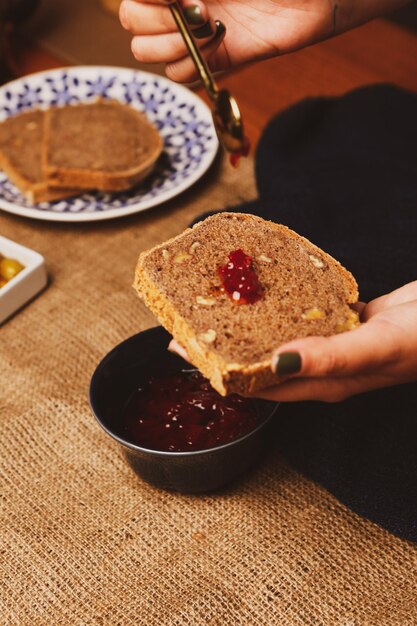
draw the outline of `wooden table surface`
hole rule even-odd
[[[385,20],[380,19],[331,40],[292,54],[269,60],[239,69],[219,79],[220,83],[226,85],[239,101],[249,139],[255,144],[268,120],[276,112],[305,97],[321,95],[338,95],[361,85],[379,82],[391,82],[417,92],[417,36],[410,32]],[[19,49],[16,64],[19,75],[63,65],[60,60],[52,57],[34,45],[27,45]],[[205,97],[200,88],[198,92]]]

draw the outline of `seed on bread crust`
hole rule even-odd
[[[183,252],[178,252],[180,253],[177,253],[173,260],[174,262],[179,264],[182,263],[187,260],[191,259],[191,254]]]
[[[322,319],[326,316],[325,312],[323,310],[316,307],[311,307],[303,312],[301,315],[302,318],[307,320]]]
[[[317,268],[321,268],[325,267],[325,264],[323,260],[318,257],[314,255],[309,255],[309,257],[313,265]]]
[[[193,255],[197,248],[201,246],[200,242],[196,241],[192,243],[189,249],[189,254]]]
[[[234,371],[238,371],[242,368],[242,364],[240,363],[228,363],[226,367],[226,371],[230,372]]]
[[[360,326],[359,314],[355,311],[351,310],[346,320],[337,324],[336,327],[336,333],[340,333],[345,332],[351,330]]]
[[[170,256],[170,254],[168,250],[167,249],[163,249],[162,251],[162,255],[163,259],[168,260],[169,260]]]
[[[217,335],[216,331],[212,329],[208,329],[206,332],[202,333],[199,335],[199,339],[205,343],[211,344],[212,342],[213,344],[216,339]]]
[[[272,263],[272,259],[269,257],[263,254],[262,254],[258,256],[258,260],[267,263]]]
[[[202,305],[208,306],[212,306],[216,304],[216,299],[208,297],[208,298],[201,296],[196,296],[196,300],[197,304]]]

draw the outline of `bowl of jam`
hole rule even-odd
[[[167,350],[171,337],[161,326],[140,333],[128,339],[115,348],[100,362],[93,375],[90,386],[90,405],[95,416],[102,428],[119,443],[128,462],[139,476],[156,487],[187,493],[207,492],[223,487],[251,468],[259,459],[266,443],[268,426],[278,405],[273,402],[242,397],[236,394],[221,397],[200,373],[177,355]]]

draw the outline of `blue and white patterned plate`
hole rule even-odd
[[[9,83],[0,88],[0,121],[21,111],[71,103],[91,101],[100,97],[119,100],[144,112],[157,128],[164,140],[164,152],[153,174],[139,186],[126,192],[110,193],[86,193],[70,199],[31,205],[0,170],[0,209],[13,213],[37,219],[78,222],[109,219],[135,213],[160,204],[176,196],[196,182],[206,171],[214,160],[219,145],[209,107],[191,91],[164,78],[150,73],[114,67],[85,66],[37,73]]]

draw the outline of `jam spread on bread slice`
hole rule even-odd
[[[236,304],[251,304],[257,301],[262,297],[263,291],[257,275],[254,269],[252,258],[241,249],[237,249],[228,255],[228,262],[223,266],[219,268],[219,274],[222,280],[222,286],[224,290]]]
[[[252,400],[233,394],[226,397],[220,396],[200,373],[194,370],[176,370],[162,375],[152,375],[132,394],[127,403],[122,416],[123,427],[130,441],[145,448],[157,450],[177,452],[206,449],[227,443],[241,437],[255,428],[261,420]]]

